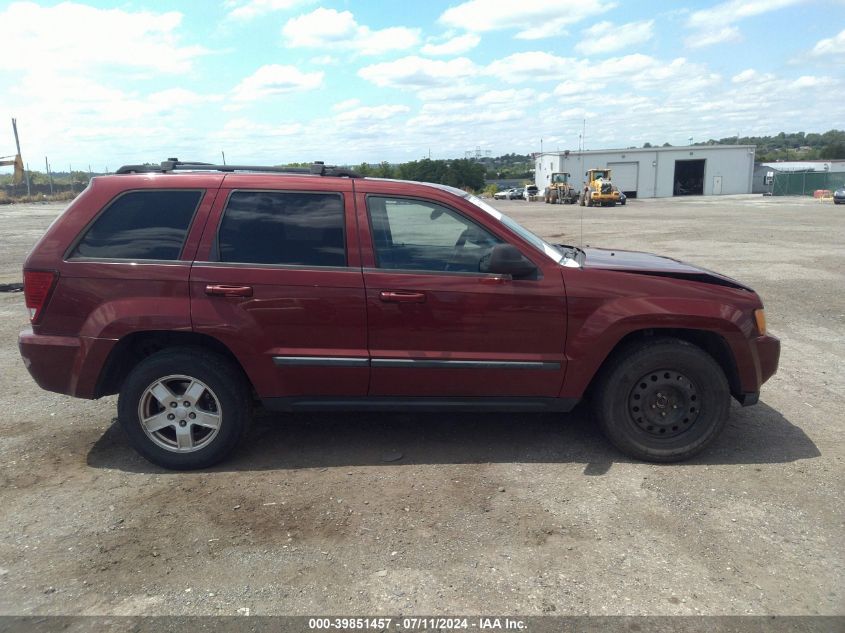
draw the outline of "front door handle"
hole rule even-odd
[[[424,303],[426,299],[425,294],[420,292],[398,291],[381,291],[379,294],[380,300],[384,302],[397,303]]]
[[[205,294],[213,296],[236,297],[251,297],[253,294],[253,288],[250,286],[242,286],[219,284],[208,284],[205,288]]]

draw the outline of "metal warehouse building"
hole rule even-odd
[[[569,172],[573,183],[578,185],[585,180],[585,172],[592,168],[611,168],[613,183],[629,197],[669,197],[677,195],[718,195],[751,193],[754,170],[755,145],[710,145],[702,146],[668,147],[614,150],[547,152],[535,155],[535,183],[541,190],[549,184],[553,172]]]

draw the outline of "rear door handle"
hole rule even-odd
[[[236,297],[251,297],[253,294],[253,288],[250,286],[242,286],[219,284],[207,284],[205,290],[205,294],[213,296]]]
[[[403,291],[381,291],[379,294],[380,300],[384,302],[401,303],[424,303],[426,299],[426,295],[424,293]]]

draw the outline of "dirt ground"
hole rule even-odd
[[[714,198],[631,200],[625,208],[585,208],[499,200],[495,205],[553,241],[655,251],[721,271],[753,286],[765,300],[770,329],[783,340],[780,372],[764,387],[758,407],[734,408],[726,431],[709,451],[689,463],[660,466],[631,461],[608,446],[583,409],[570,414],[308,414],[261,419],[236,457],[209,472],[170,473],[136,457],[113,422],[116,400],[83,401],[39,391],[19,359],[15,337],[28,323],[21,293],[0,293],[0,614],[239,614],[473,614],[759,614],[845,614],[845,446],[845,208],[799,199],[729,196]],[[0,283],[19,281],[22,258],[63,205],[0,206]]]

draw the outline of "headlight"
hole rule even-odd
[[[763,336],[766,334],[766,323],[765,310],[762,308],[754,310],[754,315],[757,328],[760,335]]]

